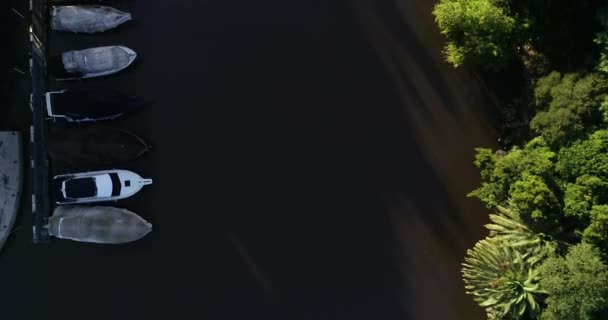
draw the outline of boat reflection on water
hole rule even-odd
[[[121,244],[135,241],[143,237],[152,231],[152,225],[138,215],[128,210],[119,208],[98,206],[93,207],[85,206],[59,206],[54,210],[54,214],[50,217],[48,228],[51,235],[61,239],[67,239],[81,242],[111,244]]]
[[[64,127],[56,126],[51,129],[47,137],[49,155],[54,162],[58,162],[65,165],[85,165],[102,166],[128,162],[137,158],[150,150],[150,146],[140,137],[126,130],[98,125],[90,126],[76,126]]]

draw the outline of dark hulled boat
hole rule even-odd
[[[69,122],[90,122],[114,119],[124,114],[138,109],[144,105],[144,101],[141,97],[131,96],[118,91],[102,88],[80,88],[46,93],[46,107],[48,116],[55,120]]]
[[[56,126],[49,131],[48,138],[48,149],[51,160],[66,164],[93,165],[110,165],[118,163],[123,163],[134,159],[142,155],[150,149],[149,145],[140,137],[128,131],[115,128],[95,125],[93,126],[75,127],[71,126],[67,127],[60,127]]]

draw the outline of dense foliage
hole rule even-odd
[[[448,42],[445,48],[446,59],[456,67],[466,64],[472,64],[490,68],[502,65],[514,53],[519,24],[517,19],[510,15],[504,1],[496,0],[443,0],[434,7],[433,13],[441,31],[447,37]]]
[[[559,72],[552,72],[551,74],[538,80],[534,93],[534,102],[538,111],[530,124],[531,129],[542,137],[550,145],[555,146],[563,144],[572,139],[579,137],[586,131],[597,127],[602,121],[602,114],[599,107],[606,99],[608,92],[608,81],[602,76],[594,73],[585,75],[579,74],[566,74],[562,76]]]
[[[589,244],[584,243],[572,246],[564,257],[556,256],[546,259],[540,267],[541,278],[539,283],[549,294],[546,300],[546,306],[540,318],[542,320],[586,320],[599,319],[596,312],[608,309],[608,267],[601,257],[600,250]]]
[[[446,60],[457,67],[464,64],[492,69],[499,69],[505,67],[505,61],[518,54],[524,64],[531,63],[531,67],[546,69],[547,63],[570,70],[582,65],[587,65],[597,53],[594,49],[594,43],[606,46],[608,38],[602,31],[602,26],[608,25],[608,14],[600,15],[602,19],[596,19],[597,13],[602,7],[602,2],[590,0],[568,1],[491,0],[439,0],[433,11],[434,16],[442,34],[447,37]]]
[[[599,46],[600,50],[600,56],[598,64],[598,70],[604,73],[608,73],[608,9],[603,9],[599,16],[600,18],[599,20],[602,27],[602,31],[597,34],[594,40],[595,43]]]
[[[499,319],[507,317],[511,319],[521,319],[525,315],[537,315],[540,311],[540,297],[544,292],[540,290],[538,282],[538,270],[524,259],[522,254],[519,250],[501,244],[499,240],[490,238],[478,242],[473,249],[468,251],[468,255],[463,266],[463,275],[468,293],[473,294],[481,307],[486,307],[488,314]]]
[[[596,21],[599,2],[584,1],[559,3],[548,1],[480,1],[485,7],[481,10],[468,0],[440,0],[434,13],[441,29],[448,39],[448,60],[455,65],[465,64],[499,67],[507,57],[507,49],[502,56],[474,56],[468,49],[476,47],[480,38],[473,36],[466,40],[472,32],[465,28],[480,27],[479,32],[490,32],[485,39],[493,44],[494,36],[503,37],[505,48],[519,43],[524,21],[531,21],[530,33],[538,36],[522,47],[540,57],[547,53],[554,65],[565,66],[566,72],[530,73],[534,79],[528,79],[529,97],[521,99],[534,112],[525,122],[529,133],[527,141],[497,152],[486,148],[478,148],[474,163],[479,168],[482,181],[480,186],[468,195],[479,199],[490,211],[489,235],[468,252],[463,265],[463,276],[467,291],[487,312],[488,319],[594,320],[608,319],[608,3]],[[512,22],[509,27],[483,29],[489,24],[485,18],[490,7],[496,14],[490,16]],[[581,40],[584,44],[581,62],[577,64],[570,57]],[[462,48],[463,58],[455,62],[450,56],[450,46]],[[558,46],[559,35],[553,34],[552,26],[563,33],[563,48]],[[567,14],[563,19],[555,19],[560,8]],[[458,8],[464,8],[464,14],[449,15]],[[589,57],[592,65],[586,64]]]

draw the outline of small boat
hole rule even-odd
[[[124,114],[140,108],[144,105],[144,101],[141,97],[131,96],[115,90],[110,90],[102,88],[82,88],[48,92],[45,94],[46,102],[47,115],[56,121],[75,122],[89,122],[114,119]]]
[[[50,130],[47,136],[47,149],[52,160],[60,163],[72,165],[96,165],[98,166],[122,163],[133,160],[150,150],[150,146],[140,137],[128,131],[110,127],[95,125],[90,126],[76,127],[66,127],[54,126]]]
[[[49,71],[55,76],[56,80],[73,80],[90,78],[104,76],[114,74],[126,68],[133,63],[137,56],[135,52],[129,48],[124,46],[104,46],[102,47],[97,47],[81,50],[72,50],[64,52],[61,56],[52,57],[49,62]]]
[[[137,193],[146,185],[152,184],[152,179],[145,179],[132,171],[115,169],[109,170],[58,175],[53,178],[53,182],[55,187],[55,193],[56,203],[60,205],[66,204],[87,203],[113,201],[130,197]]]
[[[54,211],[53,215],[50,217],[48,226],[49,234],[58,238],[90,243],[113,244],[119,244],[133,242],[143,237],[152,231],[152,225],[135,213],[125,209],[110,207],[96,206],[92,207],[84,206],[59,206]]]
[[[94,5],[68,5],[66,6],[55,6],[51,8],[51,19],[50,23],[53,30],[80,33],[94,33],[106,31],[114,28],[132,19],[131,14],[119,10],[108,6]]]

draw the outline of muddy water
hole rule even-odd
[[[418,147],[418,155],[428,167],[426,179],[414,193],[397,189],[387,203],[393,223],[401,243],[402,270],[405,276],[403,282],[415,293],[408,309],[414,319],[481,319],[480,309],[465,295],[460,276],[460,265],[467,248],[486,233],[480,228],[487,220],[486,212],[479,204],[463,196],[478,185],[478,171],[472,166],[473,148],[479,146],[493,146],[496,134],[487,119],[494,108],[494,98],[475,74],[463,69],[455,70],[445,62],[441,52],[444,43],[434,22],[431,13],[434,1],[423,0],[407,1],[399,0],[380,4],[373,1],[362,0],[357,2],[357,12],[371,44],[383,62],[398,92],[407,129]]]
[[[472,147],[491,141],[491,131],[483,120],[484,93],[469,74],[453,71],[441,62],[439,37],[427,38],[433,20],[411,10],[428,10],[428,3],[381,7],[363,2],[341,1],[201,1],[132,1],[121,5],[136,18],[115,32],[98,36],[52,35],[51,53],[99,45],[124,44],[139,52],[139,60],[126,72],[101,80],[88,80],[81,83],[51,83],[54,88],[78,85],[102,85],[142,95],[152,103],[146,109],[110,124],[139,133],[153,144],[153,151],[139,160],[120,166],[154,178],[154,183],[135,197],[116,204],[138,213],[154,224],[154,231],[140,242],[114,247],[55,241],[48,247],[32,247],[26,219],[0,258],[1,307],[12,316],[28,319],[38,315],[53,319],[137,319],[141,318],[212,319],[272,318],[283,319],[478,319],[481,311],[464,295],[458,269],[466,248],[482,235],[483,209],[463,196],[478,180],[472,161]]]

